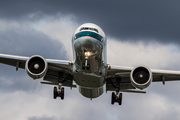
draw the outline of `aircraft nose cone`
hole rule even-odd
[[[39,65],[38,64],[34,64],[34,68],[37,69],[39,68]]]

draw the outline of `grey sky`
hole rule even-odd
[[[179,62],[180,58],[179,39],[180,24],[179,23],[180,17],[179,10],[180,2],[177,0],[141,1],[143,0],[133,1],[126,0],[106,1],[94,0],[88,1],[80,0],[82,1],[36,0],[20,0],[13,1],[0,1],[0,53],[29,56],[36,54],[41,55],[46,58],[59,59],[65,59],[72,60],[71,38],[74,31],[81,23],[92,22],[103,28],[108,38],[108,61],[110,64],[130,66],[145,65],[151,68],[155,68],[180,70],[180,66]],[[13,119],[24,120],[41,120],[60,119],[67,120],[71,119],[75,120],[84,119],[90,120],[94,119],[117,120],[121,119],[126,120],[134,119],[135,120],[143,119],[150,120],[158,119],[159,120],[180,119],[180,98],[178,94],[180,90],[180,82],[174,82],[168,83],[164,86],[160,83],[153,83],[146,90],[148,94],[137,94],[123,93],[123,106],[110,105],[111,92],[104,94],[98,98],[91,101],[83,96],[75,89],[71,90],[68,88],[65,89],[65,100],[61,101],[61,99],[53,100],[52,95],[53,86],[39,84],[42,79],[33,81],[27,74],[25,70],[20,70],[16,72],[14,67],[4,65],[0,65],[0,110],[1,112],[0,119],[15,120]]]

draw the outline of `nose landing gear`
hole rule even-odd
[[[85,62],[82,67],[83,71],[86,67],[87,70],[89,70],[90,66],[88,63],[88,57],[85,57]]]
[[[90,69],[90,65],[88,63],[86,67],[84,63],[82,66],[83,71],[85,68],[88,70]]]
[[[85,67],[88,71],[90,67],[90,65],[88,63],[89,56],[91,56],[91,52],[89,51],[84,50],[85,60],[85,61],[82,66],[82,69],[85,70]]]

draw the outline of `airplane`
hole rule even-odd
[[[25,69],[28,75],[35,80],[36,79],[43,78],[42,84],[54,85],[53,94],[53,98],[55,99],[59,96],[63,101],[64,97],[64,87],[77,88],[78,90],[84,97],[92,99],[96,98],[102,95],[106,91],[112,91],[111,100],[111,105],[117,102],[120,106],[122,103],[122,92],[141,93],[146,93],[146,91],[141,91],[146,88],[153,82],[161,82],[165,85],[165,81],[171,81],[180,80],[180,71],[161,70],[155,69],[149,69],[148,67],[140,65],[141,66],[131,67],[111,65],[107,64],[107,40],[104,32],[98,25],[91,23],[85,23],[78,27],[75,31],[72,38],[73,59],[72,61],[52,59],[46,59],[39,55],[34,55],[30,57],[12,55],[4,54],[0,54],[0,63],[10,65],[15,67],[17,72],[19,68]]]

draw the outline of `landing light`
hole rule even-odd
[[[90,56],[91,54],[91,52],[85,52],[85,56]]]

